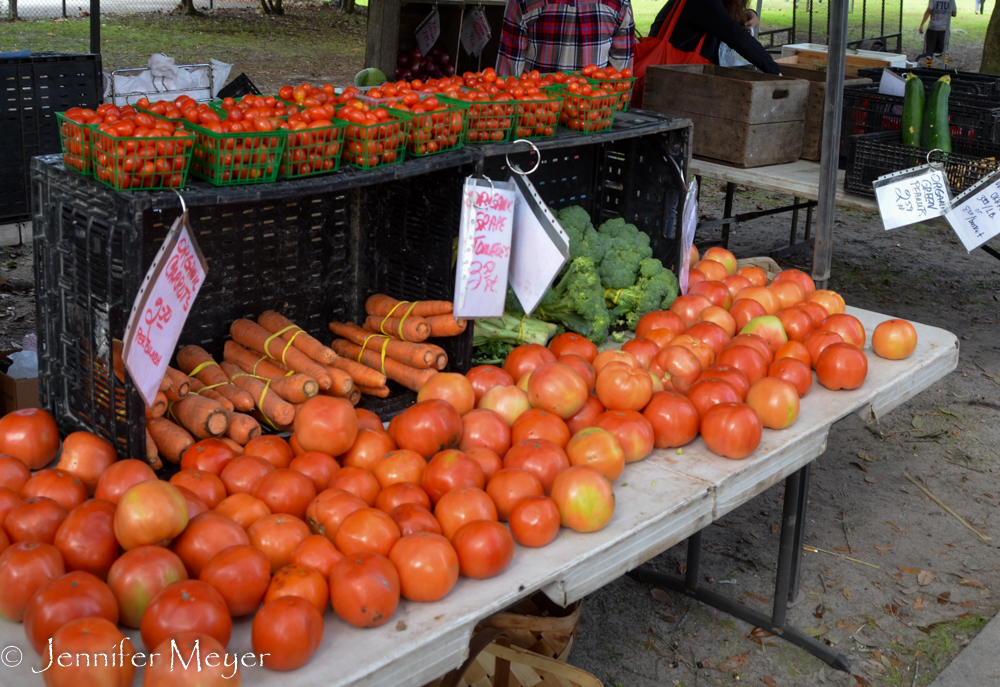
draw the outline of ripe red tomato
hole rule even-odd
[[[497,521],[498,515],[496,507],[489,495],[481,489],[469,487],[452,490],[445,494],[435,506],[434,514],[440,525],[443,535],[450,540],[461,526],[468,522],[476,520],[486,520]]]
[[[527,496],[542,496],[544,492],[541,483],[535,475],[527,470],[516,468],[505,468],[494,475],[490,480],[485,491],[495,504],[498,518],[501,521],[507,522],[511,511],[518,501]]]
[[[773,377],[764,377],[751,387],[746,398],[746,404],[756,410],[764,427],[772,429],[783,429],[792,425],[798,417],[799,411],[799,395],[796,387],[789,382]]]
[[[198,442],[185,451],[181,458],[180,465],[181,470],[197,469],[206,471],[216,475],[220,474],[225,466],[237,456],[230,446],[219,439],[209,438]]]
[[[655,440],[653,427],[650,421],[639,412],[630,410],[616,411],[609,410],[597,417],[594,422],[595,426],[611,433],[617,440],[623,451],[625,464],[644,459],[653,449]],[[569,457],[572,464],[573,458]]]
[[[775,354],[774,360],[776,361],[782,358],[790,357],[799,360],[804,363],[809,367],[811,362],[809,354],[805,344],[797,341],[788,341]]]
[[[706,412],[701,424],[701,433],[706,446],[712,453],[732,459],[742,459],[751,454],[759,445],[762,435],[762,422],[756,411],[745,403],[722,403],[714,406]]]
[[[551,498],[539,495],[524,497],[517,502],[511,511],[509,519],[509,526],[514,539],[520,545],[530,547],[542,547],[554,540],[560,528],[560,518],[559,509]]]
[[[67,662],[56,661],[50,662],[43,658],[44,680],[47,687],[79,687],[83,685],[106,685],[118,687],[125,687],[132,684],[137,666],[132,663],[135,650],[131,642],[114,624],[103,618],[78,618],[67,623],[58,629],[52,637],[51,656],[58,657],[65,655],[88,657]],[[119,661],[99,662],[97,656],[118,653]],[[90,665],[90,656],[94,656],[94,666]]]
[[[11,412],[0,419],[0,453],[12,456],[20,460],[31,470],[37,470],[43,468],[55,458],[59,449],[59,433],[54,419],[44,410],[36,408],[29,408]]]
[[[686,333],[676,337],[667,343],[667,347],[676,346],[680,346],[686,348],[696,355],[701,365],[702,369],[709,367],[715,362],[716,355],[712,347],[692,335]]]
[[[432,504],[436,504],[450,490],[463,487],[473,487],[481,489],[485,486],[485,474],[480,464],[461,451],[452,449],[443,451],[437,454],[428,462],[421,481],[421,487],[427,492]]]
[[[725,380],[713,378],[704,378],[695,383],[687,393],[688,398],[692,401],[700,417],[704,417],[705,413],[713,406],[720,403],[738,403],[742,402],[739,394],[735,388]]]
[[[0,454],[0,488],[4,488],[8,489],[16,495],[20,494],[21,489],[31,476],[31,472],[24,463],[14,457]]]
[[[750,384],[745,374],[736,368],[725,365],[715,365],[705,370],[699,377],[698,381],[709,379],[719,379],[730,384],[737,393],[739,397],[739,402],[743,401],[750,386]]]
[[[335,565],[344,557],[329,540],[320,535],[311,535],[302,541],[292,554],[289,564],[312,569],[320,573],[324,579],[328,579]]]
[[[483,470],[485,479],[488,481],[493,475],[503,467],[502,460],[496,452],[484,447],[475,447],[470,449],[466,452],[467,456],[477,462]]]
[[[738,275],[732,275],[721,281],[729,289],[731,296],[735,297],[738,292],[742,289],[754,285],[745,277]]]
[[[395,523],[386,513],[374,508],[364,508],[350,513],[341,523],[334,540],[337,549],[345,555],[362,552],[370,552],[386,556],[400,536],[399,530]]]
[[[118,460],[118,456],[114,448],[107,440],[89,432],[80,431],[69,434],[64,440],[59,462],[55,469],[73,474],[82,482],[86,489],[88,494],[93,495],[101,474],[109,467]]]
[[[9,510],[3,524],[3,529],[11,544],[33,541],[48,544],[52,544],[59,527],[67,515],[67,511],[51,499],[44,497],[22,499]]]
[[[621,474],[625,465],[624,452],[616,436],[610,432],[599,427],[590,427],[580,431],[572,437],[566,448],[566,453],[571,465],[587,465],[601,472],[608,480],[614,482]]]
[[[294,470],[306,476],[312,481],[317,493],[327,488],[340,467],[335,458],[321,452],[302,452],[295,457],[289,465],[289,469]],[[359,428],[359,434],[363,431]]]
[[[585,359],[577,355],[564,355],[559,358],[557,362],[564,364],[572,368],[586,384],[589,392],[593,392],[596,381],[596,373],[592,364]]]
[[[453,406],[458,413],[463,416],[474,408],[476,403],[476,394],[470,382],[464,375],[457,373],[440,372],[430,377],[417,394],[417,402],[437,399],[448,403]]]
[[[796,307],[803,310],[812,318],[814,327],[818,327],[829,314],[827,310],[823,306],[818,303],[810,302],[802,303],[795,306]]]
[[[411,601],[424,602],[438,601],[443,598],[451,591],[458,579],[460,566],[458,557],[452,545],[444,536],[428,532],[420,532],[403,536],[394,546],[389,557],[399,576],[401,596]]]
[[[511,444],[534,439],[545,439],[564,447],[570,437],[570,432],[565,421],[558,416],[540,409],[532,409],[519,416],[511,429]]]
[[[686,295],[677,297],[668,310],[678,315],[685,324],[685,328],[690,326],[697,322],[700,314],[704,309],[713,305],[709,299],[700,295]]]
[[[740,291],[734,298],[734,304],[740,300],[749,299],[758,302],[763,308],[767,316],[775,315],[781,308],[781,304],[774,292],[763,286],[751,286]]]
[[[498,413],[511,426],[520,415],[532,408],[526,392],[516,386],[504,386],[498,385],[489,389],[484,395],[479,404],[479,408],[492,410]]]
[[[747,345],[737,344],[739,345],[731,345],[724,350],[717,359],[716,365],[731,367],[741,371],[751,385],[766,374],[769,360],[762,355],[757,348]]]
[[[187,571],[179,557],[167,549],[155,546],[134,549],[123,554],[112,566],[108,573],[107,582],[119,605],[120,622],[127,627],[138,628],[143,614],[150,601],[164,588],[171,583],[188,579]]]
[[[159,645],[146,651],[162,658],[148,663],[143,676],[143,687],[184,687],[190,685],[201,687],[222,687],[239,685],[241,680],[239,668],[226,652],[226,647],[211,635],[193,631],[173,633]],[[170,656],[176,645],[175,661],[162,659]],[[251,665],[257,666],[255,659]]]
[[[520,380],[523,375],[533,370],[544,363],[556,361],[556,357],[549,349],[537,344],[525,344],[514,348],[505,360],[503,368],[515,381]]]
[[[345,399],[320,395],[309,399],[299,408],[294,421],[295,434],[301,447],[306,451],[319,451],[336,457],[348,450],[355,441],[358,430],[357,416],[351,403]]]
[[[855,317],[851,315],[841,313],[828,316],[817,328],[819,331],[829,331],[839,334],[845,343],[852,344],[863,349],[866,339],[866,332],[861,322]]]
[[[225,600],[215,588],[205,582],[197,580],[185,580],[172,583],[159,592],[148,605],[141,621],[140,632],[145,646],[158,646],[164,641],[181,632],[202,632],[212,637],[225,647],[229,643],[232,629],[232,621]]]
[[[508,529],[496,521],[478,520],[463,524],[454,534],[452,542],[459,559],[461,575],[475,579],[486,579],[500,574],[510,565],[514,554],[514,541]]]
[[[684,334],[694,338],[710,347],[716,357],[730,341],[732,337],[723,327],[713,322],[702,320],[691,326]]]
[[[809,314],[804,309],[797,307],[790,307],[779,311],[777,315],[783,326],[789,341],[801,342],[805,340],[806,336],[814,330],[815,326]]]
[[[649,401],[653,392],[653,381],[644,369],[626,369],[620,365],[601,370],[598,374],[596,386],[596,394],[601,403],[610,410],[628,410],[641,411]]]
[[[63,521],[56,532],[53,544],[62,555],[68,571],[82,570],[90,573],[102,580],[106,579],[109,570],[119,555],[119,545],[114,533],[113,524],[115,505],[107,501],[89,500],[72,509]]]
[[[714,306],[728,309],[732,304],[732,300],[733,296],[730,292],[728,287],[720,280],[716,281],[706,281],[700,282],[689,288],[688,294],[702,296],[708,299]]]
[[[810,276],[798,269],[786,269],[778,273],[772,281],[772,285],[776,282],[786,281],[784,280],[792,281],[799,285],[802,289],[805,297],[809,297],[816,289],[814,281]]]
[[[674,312],[667,310],[660,310],[647,313],[641,317],[636,326],[635,335],[638,338],[648,338],[647,335],[650,331],[657,329],[667,329],[674,333],[671,337],[684,333],[687,327],[683,319]]]
[[[91,574],[81,571],[74,571],[52,580],[39,589],[27,604],[24,614],[24,630],[29,641],[37,653],[42,654],[51,638],[59,628],[72,620],[89,617],[103,618],[116,625],[119,618],[119,609],[114,595],[106,584]]]
[[[357,627],[377,627],[389,621],[398,606],[401,590],[401,580],[393,563],[383,556],[368,552],[359,552],[347,555],[335,567],[330,576],[330,600],[337,615],[346,622]]]
[[[528,382],[528,398],[533,407],[550,412],[563,419],[568,419],[581,409],[589,393],[588,385],[571,366],[559,362],[544,363],[534,369]]]
[[[815,331],[808,335],[804,342],[810,359],[812,368],[815,369],[819,358],[823,351],[828,347],[836,343],[843,343],[843,338],[837,333],[826,331]]]
[[[576,465],[558,474],[552,488],[551,497],[559,511],[562,526],[568,527],[578,532],[592,532],[600,530],[610,521],[615,509],[615,498],[612,485],[602,473],[587,465]]]
[[[21,493],[21,498],[45,497],[53,500],[68,511],[85,501],[87,497],[87,492],[82,482],[69,472],[55,469],[44,469],[35,472],[22,488]]]
[[[359,429],[371,429],[384,432],[385,428],[380,417],[371,411],[361,408],[355,408]]]
[[[680,346],[667,346],[660,351],[654,359],[650,366],[650,371],[662,380],[665,390],[675,390],[684,394],[694,383],[703,370],[702,364],[696,355],[687,348]]]
[[[816,303],[820,305],[830,314],[837,314],[845,312],[845,302],[842,296],[833,291],[827,290],[817,290],[807,298],[808,303]]]
[[[167,545],[184,530],[188,523],[188,508],[184,497],[174,485],[158,480],[141,482],[131,487],[122,495],[115,512],[114,521],[115,534],[123,549],[130,550],[139,546],[160,545]]]
[[[245,530],[260,518],[270,514],[270,511],[262,501],[244,493],[237,493],[228,497],[218,504],[215,510],[220,513],[229,517],[239,524]]]
[[[128,459],[115,462],[100,475],[93,498],[109,501],[117,505],[122,495],[129,488],[143,481],[150,481],[158,479],[156,475],[146,462],[135,459]]]
[[[306,519],[313,534],[323,535],[333,542],[343,519],[355,511],[367,507],[366,503],[355,496],[337,488],[330,488],[321,493],[312,501],[307,509]]]
[[[195,469],[179,471],[169,479],[169,483],[189,489],[193,493],[210,509],[215,508],[227,495],[224,484],[218,476],[209,472]]]
[[[374,466],[383,456],[397,448],[395,443],[386,432],[367,429],[359,429],[354,444],[340,458],[340,464],[345,467],[358,467],[371,471]]]
[[[572,434],[592,425],[597,416],[606,410],[599,400],[596,396],[590,395],[587,400],[581,411],[565,422],[569,433],[566,436],[566,441],[561,443],[552,439],[549,439],[558,445],[565,446]]]
[[[10,510],[22,500],[22,499],[9,489],[0,487],[0,525],[2,524]],[[3,528],[0,526],[0,532],[3,532]],[[4,541],[6,541],[6,535],[4,532]]]
[[[732,315],[727,310],[717,306],[713,306],[702,311],[699,317],[699,323],[705,322],[714,324],[720,327],[727,336],[726,342],[736,334],[737,329],[736,322]]]
[[[324,630],[322,614],[307,600],[287,595],[264,605],[254,618],[251,630],[251,641],[254,652],[262,656],[267,655],[266,667],[271,670],[290,671],[305,665],[317,651],[322,641]]]
[[[471,410],[462,417],[463,433],[458,448],[464,452],[474,448],[486,448],[501,456],[509,449],[511,442],[511,428],[499,414],[492,410],[483,408],[475,410]]]
[[[316,496],[316,491],[313,482],[306,476],[293,470],[279,468],[268,473],[255,484],[252,496],[264,502],[271,512],[289,514],[301,519],[305,518],[306,509],[310,503]]]
[[[230,614],[235,617],[250,614],[260,606],[271,580],[271,564],[267,557],[260,551],[250,545],[236,545],[221,550],[209,559],[201,569],[199,577],[201,581],[211,585],[222,597]]]
[[[512,386],[515,381],[510,374],[498,367],[491,365],[482,365],[471,368],[466,374],[466,377],[472,386],[475,394],[475,404],[477,406],[487,391],[494,386]]]
[[[783,281],[773,281],[767,288],[773,293],[777,299],[781,309],[789,308],[800,303],[805,302],[805,295],[803,290],[799,284],[789,280]]]
[[[292,553],[302,541],[310,535],[309,527],[301,520],[292,515],[284,514],[273,514],[261,518],[251,525],[247,532],[250,540],[250,544],[265,554],[271,563],[272,574],[281,568],[288,564]]]
[[[557,474],[570,467],[569,460],[565,451],[557,444],[544,439],[520,442],[513,445],[504,458],[504,468],[521,468],[533,473],[540,481],[546,494],[550,492]]]
[[[598,354],[598,350],[595,344],[584,337],[572,332],[565,332],[553,338],[548,344],[548,348],[557,359],[567,355],[576,355],[592,363]]]
[[[315,606],[320,613],[324,612],[328,603],[329,593],[329,586],[326,578],[315,569],[293,564],[289,564],[275,573],[270,582],[264,598],[264,605],[276,599],[287,596],[293,596],[303,598]]]
[[[243,456],[255,456],[263,459],[269,463],[275,468],[287,468],[294,456],[294,452],[289,444],[283,439],[275,435],[264,435],[253,439],[244,446]],[[301,435],[298,439],[301,446]]]
[[[639,369],[640,367],[638,360],[632,354],[622,350],[611,349],[599,353],[593,362],[593,366],[596,374],[600,375],[604,368],[614,363],[621,363],[631,369]]]
[[[642,414],[653,426],[654,444],[656,448],[673,448],[685,445],[694,439],[698,434],[699,422],[698,411],[688,398],[674,391],[656,392]]]
[[[208,560],[221,551],[231,546],[251,544],[248,535],[239,524],[223,514],[213,511],[208,511],[193,518],[185,530],[174,541],[170,548],[182,559],[191,578],[197,579]]]
[[[273,464],[263,457],[252,455],[243,455],[232,460],[224,467],[220,474],[220,478],[229,494],[244,493],[251,494],[256,484],[266,475],[275,469]]]
[[[867,375],[868,367],[867,357],[862,349],[849,343],[834,343],[823,350],[816,363],[816,371],[818,382],[830,390],[853,390],[862,386]]]
[[[437,453],[457,446],[462,436],[462,419],[456,409],[447,402],[435,399],[418,403],[408,408],[390,421],[388,432],[399,448],[414,450],[425,458],[429,458]]]
[[[794,386],[800,399],[808,393],[812,383],[812,372],[809,365],[798,359],[787,357],[775,360],[768,369],[768,376],[788,382]]]
[[[402,537],[421,532],[429,532],[441,535],[441,528],[438,522],[426,507],[413,503],[405,503],[398,506],[390,512],[390,516],[399,528]]]
[[[330,487],[337,488],[357,496],[369,506],[373,505],[380,489],[378,481],[372,473],[362,468],[356,467],[348,467],[340,470],[331,482]]]
[[[0,617],[12,622],[22,622],[27,604],[37,591],[53,580],[65,574],[64,562],[58,550],[53,545],[36,542],[24,542],[13,544],[4,550],[0,562]]]
[[[747,298],[734,301],[729,311],[730,315],[734,318],[737,330],[740,330],[754,318],[767,315],[767,311],[758,301]]]
[[[913,353],[917,344],[917,333],[912,324],[905,320],[899,319],[890,319],[882,322],[876,326],[872,338],[872,347],[876,354],[883,358],[894,360],[904,359]]]

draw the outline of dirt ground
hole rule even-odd
[[[35,332],[36,314],[34,292],[33,261],[30,242],[22,245],[0,246],[0,352],[20,350],[24,335]],[[30,229],[25,228],[25,237],[30,239],[29,235]]]
[[[1000,263],[980,250],[969,255],[950,231],[916,226],[885,232],[878,218],[854,211],[840,211],[836,222],[831,287],[844,295],[848,304],[944,328],[960,336],[961,351],[958,369],[871,427],[853,415],[833,425],[826,453],[814,463],[805,543],[831,553],[804,553],[801,595],[789,612],[789,622],[835,647],[852,661],[852,676],[833,670],[814,657],[782,640],[751,634],[754,628],[686,597],[622,578],[585,599],[579,635],[569,662],[594,673],[608,686],[651,687],[743,684],[799,687],[829,684],[905,687],[928,684],[1000,607],[992,589],[1000,589],[1000,460],[997,415],[1000,408],[1000,361],[995,327],[1000,319]],[[774,587],[783,487],[778,485],[725,516],[704,532],[703,580],[707,588],[769,613]],[[753,221],[733,229],[730,247],[739,258],[764,255],[788,242],[788,214]],[[903,477],[904,470],[992,539],[984,543]],[[705,180],[701,212],[704,219],[721,217],[724,184]],[[746,212],[790,199],[740,188],[735,210]],[[650,561],[655,568],[677,575],[683,571],[686,548],[682,543]],[[778,261],[783,266],[811,270],[812,250]],[[698,242],[719,238],[717,227],[696,236]]]

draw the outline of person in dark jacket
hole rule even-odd
[[[687,63],[707,63],[718,64],[720,44],[725,43],[761,71],[772,74],[780,74],[779,67],[761,44],[748,30],[760,24],[755,12],[748,9],[748,0],[669,0],[660,11],[654,21],[649,36],[659,36],[666,20],[672,19],[673,29],[665,38],[678,51],[688,54]],[[680,13],[671,18],[672,11]]]

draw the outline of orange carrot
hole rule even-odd
[[[362,354],[361,347],[343,339],[337,339],[333,341],[332,347],[339,355],[356,359],[361,355],[361,362],[370,367],[381,370],[384,362],[384,374],[391,379],[414,391],[419,391],[430,377],[438,372],[434,369],[418,369],[389,358],[382,360],[380,354],[372,350],[365,350]]]
[[[159,391],[165,393],[173,389],[173,379],[169,375],[165,374],[160,383],[159,387]]]
[[[233,340],[247,348],[254,350],[262,351],[275,360],[279,360],[291,369],[314,378],[322,390],[331,388],[333,381],[325,370],[316,362],[293,346],[289,346],[283,339],[274,336],[264,328],[249,320],[239,319],[232,323],[230,330]]]
[[[218,388],[213,388],[205,386],[201,381],[196,378],[190,378],[190,393],[199,395],[215,401],[224,407],[228,411],[232,411],[235,409],[233,403],[227,398],[218,392]],[[228,381],[226,385],[233,386]]]
[[[235,412],[228,413],[229,423],[226,432],[226,437],[241,447],[253,439],[261,435],[261,427],[257,420],[247,414]],[[242,448],[240,452],[242,455]]]
[[[361,399],[361,393],[356,389],[352,391],[349,400],[353,406],[357,406]]]
[[[356,388],[360,393],[375,396],[381,398],[385,398],[389,396],[390,390],[386,387],[374,387],[360,386],[356,386]]]
[[[426,318],[430,331],[430,336],[435,337],[445,337],[456,336],[466,330],[467,324],[467,320],[457,321],[451,314],[445,314]]]
[[[225,408],[213,400],[194,394],[189,394],[179,401],[168,405],[168,415],[194,436],[200,439],[214,438],[224,434],[228,425],[228,414]]]
[[[453,312],[453,303],[449,301],[432,300],[426,301],[417,301],[415,305],[410,301],[400,301],[383,294],[374,294],[367,299],[365,305],[367,314],[383,316],[387,316],[391,313],[395,316],[401,316],[414,305],[409,314],[420,317],[426,317],[444,314],[449,314]]]
[[[261,423],[269,426],[280,432],[286,431],[291,432],[295,429],[291,423],[287,424],[288,425],[273,422],[263,413],[258,408],[254,408],[249,414]],[[294,419],[294,407],[288,404],[292,409],[292,416]]]
[[[113,339],[112,344],[113,371],[115,376],[119,382],[124,383],[125,372],[125,368],[122,355],[124,345],[122,341],[118,339]]]
[[[334,352],[288,319],[273,311],[267,311],[258,317],[258,323],[270,332],[275,333],[282,332],[280,337],[286,341],[293,341],[293,345],[298,349],[314,360],[328,365],[336,356]]]
[[[219,438],[219,440],[223,442],[235,453],[237,457],[243,455],[243,446],[238,443],[230,438],[225,436]],[[254,418],[249,418],[252,420]],[[232,421],[231,424],[232,427]]]
[[[162,468],[162,463],[159,458],[159,452],[147,428],[145,432],[146,440],[146,458],[147,462],[152,469],[155,470]]]
[[[271,380],[270,389],[290,403],[301,403],[320,392],[318,384],[313,378],[306,375],[297,373],[287,374],[266,359],[230,340],[226,342],[224,352],[225,360],[234,363],[246,373],[259,377],[265,381]]]
[[[155,397],[153,406],[146,406],[146,414],[147,418],[152,417],[161,417],[166,411],[168,403],[168,400],[166,396],[163,392],[158,392]]]
[[[233,382],[248,392],[256,400],[257,408],[276,425],[288,425],[294,420],[294,407],[282,399],[275,393],[271,392],[266,382],[244,372],[235,364],[224,361],[221,365],[223,370]]]
[[[420,343],[426,340],[430,335],[430,327],[424,318],[409,316],[404,319],[400,317],[387,317],[368,315],[364,327],[380,334],[389,334],[398,338],[403,341]]]
[[[352,323],[345,323],[331,322],[328,326],[333,333],[358,345],[363,345],[367,342],[366,348],[373,348],[380,352],[384,344],[387,356],[414,367],[421,368],[437,367],[439,355],[444,353],[443,349],[432,344],[404,342],[390,336],[373,336],[371,332]]]
[[[163,417],[147,420],[146,427],[147,431],[153,440],[160,456],[173,463],[179,463],[183,453],[195,443],[195,439],[183,428]]]
[[[386,377],[381,373],[353,360],[344,357],[338,356],[336,360],[327,367],[337,369],[347,373],[353,379],[355,386],[361,384],[371,386],[384,386],[386,382]]]
[[[165,375],[171,378],[173,392],[178,398],[169,400],[178,400],[186,396],[189,392],[188,376],[172,367],[168,367]],[[170,397],[170,393],[168,393],[168,400]]]
[[[253,398],[243,390],[232,384],[209,353],[198,346],[190,345],[182,348],[177,354],[177,361],[180,368],[186,373],[198,379],[206,386],[212,387],[219,394],[227,398],[235,409],[243,411],[251,409],[253,405]]]

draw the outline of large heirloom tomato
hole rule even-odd
[[[324,623],[321,613],[305,599],[286,595],[268,603],[255,615],[251,630],[251,642],[255,653],[268,658],[263,664],[267,669],[284,671],[293,670],[306,664],[320,647],[324,631]]]
[[[59,434],[55,421],[46,411],[35,408],[28,408],[9,413],[0,420],[0,453],[12,456],[19,459],[31,470],[41,469],[56,457],[59,447]]]
[[[710,408],[702,419],[701,432],[707,448],[715,454],[733,459],[741,459],[750,455],[759,445],[762,435],[762,422],[756,411],[748,405],[741,403],[721,403]]]
[[[697,410],[690,400],[682,394],[672,391],[664,391],[655,393],[642,414],[652,424],[654,436],[654,444],[656,448],[673,448],[685,445],[693,440],[698,433],[700,419]]]
[[[557,476],[552,488],[551,497],[559,509],[561,524],[578,532],[592,532],[600,530],[610,521],[615,509],[615,498],[612,485],[602,473],[587,465],[578,465],[566,469]]]
[[[345,399],[326,396],[315,396],[304,403],[296,414],[294,422],[295,435],[299,444],[304,451],[319,451],[336,457],[349,449],[355,440],[358,429],[357,415],[351,403]],[[286,467],[293,456],[289,456],[289,462],[279,467]]]
[[[824,349],[816,363],[817,379],[822,385],[831,390],[850,390],[859,388],[864,382],[867,375],[868,367],[867,357],[862,349],[849,343],[834,343]]]
[[[528,398],[533,407],[550,412],[565,420],[576,414],[584,404],[589,393],[588,385],[572,367],[563,363],[553,362],[541,365],[533,371],[528,382]]]
[[[447,402],[435,399],[418,403],[408,408],[390,421],[388,432],[399,448],[414,450],[425,458],[429,458],[439,452],[457,446],[462,436],[462,418],[456,409]]]
[[[872,346],[876,354],[883,358],[894,360],[904,359],[913,353],[917,344],[917,333],[912,324],[905,320],[899,319],[891,319],[881,323],[875,328],[872,338]]]

